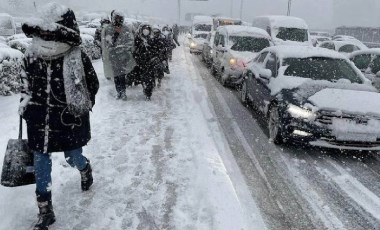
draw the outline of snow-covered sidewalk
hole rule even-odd
[[[101,61],[94,62],[101,84],[95,107],[91,117],[92,131],[92,140],[83,152],[90,158],[94,172],[94,184],[90,192],[81,192],[79,173],[68,166],[61,153],[53,153],[53,200],[57,221],[51,229],[170,229],[190,230],[197,229],[265,229],[264,223],[237,167],[233,159],[229,154],[229,149],[219,129],[202,80],[194,68],[185,49],[181,47],[175,51],[171,70],[172,74],[164,79],[162,88],[153,91],[152,101],[146,103],[141,86],[127,90],[128,101],[118,101],[114,99],[115,92],[113,82],[105,80]],[[38,218],[33,185],[20,188],[10,188],[0,187],[0,229],[26,229]],[[17,110],[19,95],[9,97],[0,97],[0,131],[0,146],[5,151],[7,139],[17,137]],[[3,159],[2,154],[0,160],[1,166]]]

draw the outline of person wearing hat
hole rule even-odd
[[[27,36],[32,38],[32,43],[25,55],[23,69],[21,76],[22,84],[21,101],[19,109],[19,113],[27,123],[28,145],[34,155],[34,164],[36,184],[36,193],[39,212],[39,218],[34,228],[36,230],[48,229],[48,226],[55,222],[55,216],[52,203],[52,184],[51,173],[52,169],[51,152],[64,152],[65,158],[69,165],[78,169],[81,177],[81,190],[88,191],[93,182],[91,163],[82,153],[82,147],[88,143],[91,137],[89,114],[95,103],[95,96],[99,87],[98,79],[90,59],[80,48],[81,41],[79,29],[74,12],[70,9],[56,3],[50,3],[42,9],[39,18],[30,20],[22,26],[22,30]]]

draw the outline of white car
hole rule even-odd
[[[371,80],[374,86],[379,90],[380,90],[380,48],[371,48],[373,49],[368,49],[354,52],[349,56],[350,60],[354,63],[357,68],[361,70],[364,75],[370,80]]]
[[[320,44],[319,47],[337,51],[343,54],[347,57],[353,52],[360,50],[365,50],[369,48],[363,44],[358,42],[354,40],[338,41],[333,40],[331,41],[327,41]]]
[[[206,41],[208,34],[207,32],[198,32],[200,33],[193,34],[193,35],[190,39],[190,53],[202,54],[204,44]]]
[[[222,85],[239,85],[242,81],[242,75],[249,62],[256,57],[257,53],[266,48],[272,45],[271,38],[267,32],[259,28],[243,26],[234,25],[230,26],[222,26],[218,28],[216,32],[213,46],[212,63],[211,69],[213,74],[218,77]]]

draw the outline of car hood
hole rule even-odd
[[[239,59],[245,62],[246,63],[250,62],[251,61],[256,57],[258,53],[250,52],[247,51],[243,52],[231,50],[229,51],[231,55],[235,58]]]
[[[336,111],[344,113],[353,114],[358,114],[373,115],[380,116],[380,93],[375,92],[361,91],[346,89],[329,88],[325,88],[308,98],[308,101],[313,104],[314,107],[313,110],[329,110]]]

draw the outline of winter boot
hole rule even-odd
[[[54,223],[55,221],[55,216],[51,200],[50,201],[38,202],[39,212],[39,219],[35,226],[34,225],[34,230],[48,230],[48,227]]]
[[[84,169],[80,171],[81,177],[81,187],[82,191],[86,191],[89,190],[89,189],[93,183],[92,169],[89,160],[87,160],[87,164],[85,168]]]

